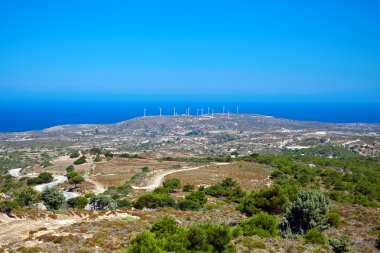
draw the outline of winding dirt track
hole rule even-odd
[[[156,188],[160,186],[162,184],[163,180],[166,176],[177,172],[186,171],[196,170],[201,168],[206,167],[205,164],[204,166],[200,166],[196,167],[179,169],[178,170],[164,171],[159,172],[153,177],[152,182],[152,183],[146,186],[138,187],[140,186],[132,186],[133,189],[141,190],[145,190],[152,191]]]

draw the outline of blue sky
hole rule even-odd
[[[314,102],[380,102],[380,1],[374,1],[203,1],[70,1],[0,1],[0,100],[7,103],[95,101],[198,100],[216,99],[220,100]]]

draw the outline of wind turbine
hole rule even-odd
[[[223,106],[223,115],[225,112],[225,106]]]
[[[203,106],[201,109],[201,114],[203,117]]]
[[[144,117],[146,117],[146,113],[147,109],[145,107],[144,109]]]
[[[239,106],[237,106],[236,109],[236,114],[239,114]]]
[[[211,118],[214,118],[214,109],[212,109],[212,114]]]
[[[173,113],[174,117],[176,114],[176,108],[174,106]]]
[[[159,113],[160,111],[159,116],[162,116],[162,107],[159,107]]]
[[[207,113],[209,116],[210,112],[210,107],[208,107],[208,113]]]

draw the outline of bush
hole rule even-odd
[[[37,199],[37,193],[31,188],[29,187],[20,192],[20,193],[18,196],[16,201],[22,206],[28,206],[32,204],[36,203]]]
[[[70,158],[76,158],[80,156],[80,154],[78,150],[73,150],[70,154]]]
[[[191,192],[190,194],[186,195],[184,200],[180,200],[178,203],[178,208],[181,210],[198,210],[204,206],[207,202],[207,198],[205,192],[203,191],[198,191],[196,192]]]
[[[120,199],[122,200],[117,200],[117,207],[120,208],[130,208],[132,207],[132,203],[129,200],[125,199]]]
[[[52,174],[47,172],[43,172],[39,174],[38,178],[42,180],[42,183],[48,183],[52,181],[53,181],[54,178]]]
[[[378,237],[376,241],[376,248],[380,250],[380,234],[378,234]]]
[[[75,170],[74,166],[73,165],[69,165],[66,169],[66,173],[68,174],[74,172]]]
[[[311,228],[304,236],[306,242],[311,243],[325,244],[325,239],[319,230],[315,228]]]
[[[249,236],[256,235],[263,237],[273,237],[277,236],[279,232],[278,229],[279,222],[277,218],[273,216],[266,213],[261,213],[259,214],[251,217],[245,220],[243,220],[239,226],[242,228],[242,231],[245,236]]]
[[[336,227],[334,228],[338,228],[340,226],[340,222],[341,223],[339,214],[337,212],[331,211],[333,212],[329,212],[326,216],[327,223],[331,226]]]
[[[334,253],[341,253],[350,252],[351,249],[348,238],[345,236],[342,237],[338,239],[337,238],[333,238],[329,239],[329,243],[331,246]]]
[[[68,177],[69,181],[70,184],[74,184],[75,186],[80,183],[84,182],[84,178],[76,172],[71,172],[67,174],[67,179]]]
[[[86,163],[86,157],[85,156],[81,156],[80,158],[74,161],[74,165],[79,165],[85,163]]]
[[[284,222],[284,229],[290,229],[291,232],[297,234],[303,234],[312,228],[316,228],[322,230],[327,228],[327,223],[325,219],[326,214],[330,211],[330,202],[328,198],[323,193],[318,190],[313,189],[309,189],[300,193],[295,201],[290,204],[286,211]]]
[[[144,173],[146,173],[150,171],[149,167],[145,167],[147,166],[143,167],[142,166],[141,171]]]
[[[150,208],[155,208],[167,206],[171,207],[175,207],[176,203],[174,199],[172,198],[167,194],[148,193],[150,194],[143,195],[138,198],[134,204],[134,207],[140,209],[145,208],[143,207]]]
[[[85,197],[75,197],[77,198],[72,198],[67,200],[67,203],[69,207],[73,208],[84,209],[85,207],[89,202],[87,198]]]
[[[55,187],[50,187],[52,188],[46,188],[42,191],[41,195],[41,199],[42,199],[46,207],[53,209],[58,209],[64,204],[65,200],[65,198],[61,190]]]
[[[195,186],[191,184],[187,184],[183,186],[183,191],[185,192],[189,192],[193,191],[195,187],[193,187]]]
[[[240,210],[249,216],[262,211],[272,214],[279,214],[285,212],[285,206],[287,203],[288,199],[285,192],[277,185],[272,186],[272,187],[255,192],[252,193],[245,198],[244,199],[239,207]]]
[[[13,209],[17,207],[18,205],[16,201],[9,200],[5,200],[5,201],[0,202],[0,213],[5,213],[7,216],[12,217],[12,213],[11,215],[12,209]]]
[[[103,194],[99,194],[91,198],[89,203],[92,209],[95,210],[111,210],[115,209],[115,205],[114,200],[107,196]]]
[[[180,183],[179,179],[175,178],[171,179],[169,179],[164,181],[163,183],[163,187],[168,188],[173,190],[174,189],[179,189],[181,187],[181,183]]]
[[[225,197],[227,200],[235,202],[240,202],[243,197],[245,196],[245,192],[241,189],[237,182],[231,178],[226,178],[226,179],[222,181],[223,182],[211,186],[205,190],[206,194],[216,197]]]
[[[136,235],[130,242],[130,246],[128,252],[133,253],[164,253],[164,251],[158,246],[158,242],[155,238],[154,234],[148,231],[144,232]]]

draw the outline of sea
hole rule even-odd
[[[203,108],[203,113],[211,112],[218,113],[226,112],[243,114],[241,113],[259,114],[276,117],[299,120],[328,122],[341,123],[352,123],[356,122],[365,123],[380,123],[380,103],[304,103],[282,102],[222,102],[170,102],[166,101],[162,102],[157,102],[140,101],[138,102],[108,102],[104,103],[96,102],[38,103],[0,104],[0,132],[17,132],[33,130],[39,130],[58,125],[71,124],[109,124],[143,116],[145,111],[147,116],[159,115],[161,107],[163,115],[173,115],[175,106],[177,114],[184,114],[189,107],[191,115],[196,115],[201,113],[201,108]]]

